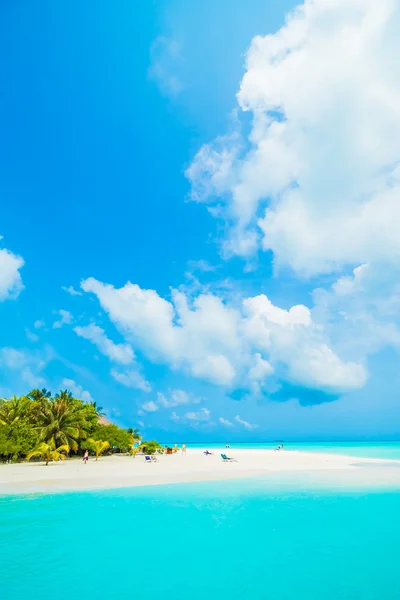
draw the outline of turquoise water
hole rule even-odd
[[[8,600],[54,600],[59,597],[116,600],[142,599],[147,600],[259,600],[264,599],[295,600],[384,600],[400,598],[400,577],[398,573],[398,547],[400,536],[400,491],[349,491],[341,493],[303,488],[298,484],[278,491],[262,480],[237,480],[223,482],[150,487],[115,491],[0,498],[0,583],[1,597]]]
[[[334,453],[369,458],[395,459],[400,460],[400,442],[285,442],[284,445],[286,450],[296,450],[310,452],[319,452]],[[277,443],[233,443],[229,444],[231,449],[272,449],[276,447]],[[225,447],[225,442],[220,443],[202,444],[187,444],[187,448],[198,448],[200,449]]]

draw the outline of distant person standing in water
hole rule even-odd
[[[229,449],[230,447],[230,445],[228,444],[226,444],[226,449]]]
[[[89,456],[88,450],[86,450],[84,454],[83,460],[84,464],[86,464],[88,460]]]

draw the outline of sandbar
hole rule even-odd
[[[186,454],[160,455],[156,463],[147,464],[143,456],[134,457],[122,455],[103,456],[97,461],[92,457],[86,465],[78,457],[46,465],[37,462],[0,465],[0,495],[36,493],[48,493],[131,487],[206,481],[217,481],[258,477],[267,478],[278,485],[293,483],[305,487],[315,484],[337,487],[388,487],[400,489],[400,461],[364,458],[314,452],[241,449],[229,450],[221,449],[212,449],[212,456],[204,456],[203,451],[198,449],[188,449]],[[221,456],[224,451],[236,458],[237,462],[227,463],[222,461]]]

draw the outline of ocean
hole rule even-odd
[[[256,479],[184,484],[79,493],[0,497],[0,596],[6,600],[54,600],[61,597],[112,600],[262,600],[393,600],[400,597],[400,578],[398,564],[400,490],[336,490],[305,483],[299,473],[288,485],[282,486],[260,478]]]
[[[400,442],[394,442],[284,442],[284,446],[286,450],[295,450],[307,452],[318,452],[347,455],[357,457],[400,460]],[[230,449],[271,449],[276,448],[279,442],[235,443],[229,443]],[[225,447],[226,442],[218,443],[187,443],[188,448],[208,449]]]

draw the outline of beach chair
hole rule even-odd
[[[221,454],[221,455],[223,462],[236,462],[238,461],[234,458],[232,457],[227,457],[226,454]]]
[[[152,455],[151,457],[151,461],[154,462],[158,462],[158,458],[157,457]]]
[[[150,456],[148,455],[146,455],[145,458],[145,462],[147,463],[151,463],[152,461]]]

